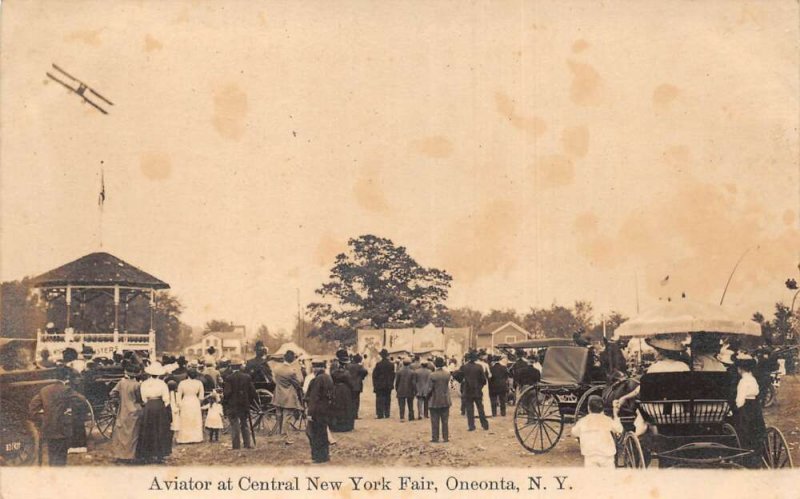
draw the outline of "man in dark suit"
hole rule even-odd
[[[474,412],[476,406],[481,425],[484,430],[488,430],[489,425],[485,415],[483,404],[483,387],[487,382],[485,373],[483,367],[475,363],[478,357],[475,351],[468,353],[468,362],[462,367],[463,377],[463,395],[466,405],[466,411],[468,423],[468,431],[475,431],[475,417]]]
[[[267,348],[260,340],[255,343],[255,357],[247,361],[245,365],[244,372],[250,375],[251,378],[254,383],[270,383],[273,381],[273,377],[271,369],[266,360],[266,356],[268,352]]]
[[[395,379],[395,371],[393,363],[389,358],[389,354],[386,349],[382,349],[379,354],[382,359],[376,364],[372,374],[373,388],[376,395],[376,415],[377,419],[390,418],[391,394]]]
[[[73,434],[75,423],[83,424],[82,420],[77,422],[78,413],[77,408],[85,406],[86,400],[84,396],[75,391],[72,385],[79,380],[78,375],[68,368],[60,368],[58,375],[61,381],[46,386],[32,399],[29,405],[29,413],[32,419],[37,419],[42,412],[41,438],[46,442],[48,451],[48,465],[53,466],[65,466],[67,461],[67,454]]]
[[[500,408],[500,414],[502,417],[506,416],[506,404],[508,396],[508,380],[509,376],[508,369],[504,365],[500,363],[500,356],[492,356],[492,364],[490,368],[491,376],[489,383],[489,392],[492,416],[496,418],[497,414],[498,403]]]
[[[241,359],[233,359],[230,363],[231,374],[225,380],[223,395],[223,407],[230,422],[233,449],[240,449],[240,434],[245,448],[252,448],[249,429],[249,409],[252,402],[257,396],[251,377],[247,374],[241,371],[242,363]]]
[[[436,369],[429,377],[431,388],[428,398],[428,402],[431,421],[431,442],[439,442],[439,430],[441,426],[441,432],[444,442],[449,442],[449,409],[451,405],[451,400],[449,382],[451,377],[449,371],[444,368],[445,363],[444,359],[437,357],[434,362]]]
[[[334,393],[334,384],[330,375],[325,372],[325,362],[312,362],[313,378],[309,383],[305,398],[307,406],[307,434],[311,448],[312,462],[317,463],[323,463],[329,461],[329,452],[328,425],[330,419]]]
[[[415,382],[414,371],[410,368],[411,360],[406,357],[403,361],[403,366],[396,374],[395,386],[400,412],[400,421],[404,423],[405,409],[407,405],[409,416],[409,421],[414,421],[414,412]]]
[[[366,377],[368,373],[365,367],[361,363],[363,359],[360,354],[356,354],[347,368],[349,372],[352,384],[352,401],[353,419],[359,419],[358,415],[360,407],[360,397],[363,390],[363,381]]]

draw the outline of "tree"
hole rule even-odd
[[[355,329],[361,326],[383,328],[390,324],[421,327],[429,323],[443,324],[448,320],[447,309],[444,303],[447,298],[452,277],[443,270],[422,267],[407,253],[404,247],[395,245],[391,240],[371,235],[365,235],[348,240],[348,251],[338,255],[330,272],[330,280],[315,291],[323,301],[309,304],[308,308],[314,323],[320,325],[314,332],[327,339],[351,344],[355,342]]]
[[[43,329],[46,322],[46,307],[44,302],[37,294],[31,293],[31,287],[30,278],[25,277],[21,280],[3,282],[0,286],[0,336],[4,337],[27,338],[35,338],[37,329]]]
[[[591,305],[586,302],[577,301],[575,305],[575,310],[554,303],[549,309],[541,309],[531,308],[529,313],[523,319],[523,326],[536,337],[546,337],[571,338],[575,332],[588,332],[592,326],[591,317]]]
[[[767,321],[764,315],[759,312],[754,313],[752,320],[761,326],[762,335],[768,344],[777,345],[793,344],[800,333],[797,329],[797,323],[790,308],[781,302],[775,303],[775,311],[772,321]]]
[[[174,296],[168,291],[160,291],[155,294],[153,316],[154,328],[156,332],[156,350],[160,352],[167,351],[176,351],[185,346],[187,341],[191,341],[191,327],[184,324],[180,321],[180,316],[184,308],[178,298]]]
[[[213,319],[205,323],[204,329],[204,333],[212,332],[229,332],[234,331],[235,327],[233,322],[229,321],[216,319]]]
[[[267,326],[263,324],[262,324],[257,328],[256,339],[262,341],[265,345],[268,340],[270,334],[269,330]]]
[[[607,336],[612,336],[614,331],[629,318],[616,311],[612,311],[605,319]],[[601,320],[591,328],[592,333],[591,338],[603,338],[603,324]]]
[[[520,317],[514,309],[504,309],[506,310],[491,309],[489,313],[482,317],[480,327],[483,328],[494,323],[506,323],[510,321],[519,324],[521,321]]]
[[[471,328],[473,331],[477,331],[481,326],[483,314],[480,311],[472,309],[468,307],[463,307],[450,310],[450,317],[446,325],[449,327],[456,327],[460,328],[467,327]]]

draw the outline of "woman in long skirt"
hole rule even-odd
[[[352,398],[353,388],[351,378],[347,368],[347,353],[343,351],[337,352],[337,366],[330,372],[334,383],[334,395],[330,421],[329,425],[331,432],[348,432],[354,430],[354,416],[352,408]]]
[[[164,370],[160,363],[156,362],[148,366],[145,371],[150,377],[141,383],[140,389],[141,395],[145,403],[141,420],[140,436],[137,451],[138,457],[148,462],[162,462],[164,458],[170,454],[172,446],[171,415],[169,407],[169,390],[165,382],[157,377],[165,374]]]
[[[733,425],[739,437],[742,448],[754,450],[752,454],[746,459],[746,466],[750,468],[758,468],[761,464],[761,455],[760,450],[766,435],[766,427],[760,403],[758,399],[759,391],[759,386],[752,373],[756,365],[755,360],[747,354],[740,353],[735,361],[741,378],[738,384],[735,403],[736,409],[733,419]]]
[[[122,461],[129,461],[136,458],[136,451],[139,438],[142,409],[142,401],[140,391],[140,383],[135,379],[136,373],[135,369],[131,367],[126,367],[124,376],[111,391],[111,396],[119,398],[119,408],[112,435],[112,451],[115,458]]]
[[[201,401],[204,397],[204,387],[201,381],[198,380],[198,372],[192,368],[188,373],[189,377],[178,384],[176,395],[177,400],[180,410],[180,423],[176,438],[177,444],[190,443],[198,443],[203,442],[204,438],[203,431],[203,423],[201,407]]]

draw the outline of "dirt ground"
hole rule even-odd
[[[367,386],[363,394],[360,415],[353,432],[335,434],[337,442],[331,449],[331,464],[361,466],[451,466],[455,467],[478,466],[581,466],[582,460],[578,444],[569,434],[570,425],[566,426],[561,440],[554,449],[544,455],[535,455],[525,451],[517,441],[513,429],[513,406],[508,409],[507,417],[489,418],[489,431],[467,431],[466,417],[460,415],[458,394],[454,393],[450,419],[450,443],[430,443],[430,423],[428,419],[400,423],[395,399],[392,406],[392,418],[388,420],[376,420],[374,414],[374,396]],[[252,450],[232,450],[229,435],[222,435],[220,443],[203,443],[174,446],[172,455],[165,463],[172,466],[190,465],[217,466],[246,465],[299,465],[310,464],[310,451],[308,441],[303,432],[294,432],[292,445],[285,445],[281,437],[257,434],[256,448]],[[765,411],[767,424],[777,426],[784,433],[796,463],[800,463],[800,376],[786,376],[779,390],[778,403]],[[92,436],[88,453],[69,455],[69,465],[114,465],[109,444],[95,431]]]

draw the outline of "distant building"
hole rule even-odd
[[[243,356],[248,353],[249,347],[246,335],[246,330],[244,326],[234,326],[234,330],[229,332],[212,331],[204,334],[200,341],[191,345],[184,350],[184,354],[188,357],[195,358],[203,357],[208,348],[212,346],[216,349],[214,356],[218,359],[224,357],[239,356]]]
[[[493,351],[495,345],[503,343],[509,343],[528,339],[532,336],[526,330],[512,321],[504,322],[498,322],[490,323],[477,332],[476,337],[476,347],[479,349],[485,349],[488,351]]]

